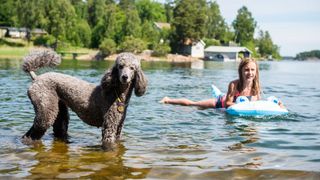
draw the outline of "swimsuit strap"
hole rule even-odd
[[[238,90],[237,92],[234,96],[234,98],[233,102],[235,102],[238,96],[239,97],[240,96],[240,92]]]

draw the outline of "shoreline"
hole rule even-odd
[[[159,57],[151,56],[150,53],[141,53],[139,54],[135,54],[141,61],[152,62],[186,62],[203,61],[203,59],[191,57],[192,56],[186,56],[175,54],[168,54],[167,56],[163,57]],[[31,51],[38,48],[32,47],[28,48],[10,47],[0,47],[0,59],[21,59],[25,56]],[[69,60],[90,61],[96,61],[95,57],[98,52],[97,50],[93,50],[93,51],[86,53],[88,54],[78,55],[74,60],[71,54],[69,55],[62,56],[62,59]],[[105,61],[114,61],[116,58],[118,54],[114,54],[102,59]]]
[[[147,50],[139,54],[135,54],[141,61],[150,62],[170,62],[177,63],[181,62],[186,62],[207,61],[201,58],[198,58],[176,54],[167,54],[166,56],[160,57],[151,56],[151,50]],[[0,59],[21,59],[25,56],[31,51],[42,47],[18,47],[0,46]],[[67,55],[62,56],[62,59],[69,60],[90,61],[97,61],[97,59],[95,58],[99,51],[94,49],[90,49],[87,51],[74,51],[76,52],[83,55],[79,55],[74,59],[73,60],[72,53],[67,53]],[[103,59],[103,60],[108,61],[114,61],[116,58],[118,54],[113,54]],[[256,58],[258,62],[259,61],[266,61],[269,59],[260,58]],[[279,61],[277,60],[272,60],[275,61]]]

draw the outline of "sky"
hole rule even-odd
[[[298,53],[305,51],[320,50],[320,0],[217,0],[217,2],[220,7],[221,14],[229,25],[231,25],[232,21],[237,17],[237,12],[242,6],[246,6],[252,14],[252,17],[257,21],[257,28],[256,33],[260,30],[267,31],[269,32],[274,43],[280,47],[280,54],[283,56],[294,56]]]
[[[269,32],[274,43],[280,47],[280,54],[283,56],[294,56],[301,52],[315,50],[320,50],[320,0],[216,0],[220,8],[221,14],[229,25],[234,21],[237,15],[237,12],[241,7],[246,6],[251,13],[253,18],[256,20],[257,24],[256,34],[261,30]],[[166,0],[159,0],[163,2]]]

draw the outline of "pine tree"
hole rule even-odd
[[[179,0],[181,1],[177,1],[176,7],[175,7],[173,12],[174,18],[172,25],[174,29],[174,34],[176,41],[180,44],[188,44],[195,41],[195,42],[203,38],[205,34],[206,30],[207,15],[206,14],[206,4],[205,0]]]
[[[73,32],[74,34],[74,28],[76,24],[76,15],[74,7],[71,4],[69,0],[46,0],[45,5],[45,12],[46,14],[44,15],[46,18],[44,26],[48,33],[54,36],[56,40],[54,49],[58,47],[58,40],[65,41],[69,41],[74,37]]]
[[[244,45],[246,44],[254,41],[254,34],[256,26],[256,22],[252,16],[251,12],[247,9],[248,8],[244,6],[238,10],[238,13],[236,18],[233,22],[232,24],[235,31],[235,38],[236,42],[242,44],[240,45]]]
[[[227,35],[228,28],[226,23],[224,19],[221,15],[220,8],[219,10],[219,6],[215,1],[210,3],[209,2],[208,17],[207,28],[207,32],[206,37],[211,39],[215,39],[220,41],[223,43],[225,43],[230,40],[228,36]]]

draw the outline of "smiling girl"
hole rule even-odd
[[[245,96],[251,101],[255,101],[261,99],[261,94],[259,76],[259,68],[257,63],[254,59],[250,58],[245,58],[247,59],[243,59],[239,65],[238,70],[239,79],[233,81],[229,83],[228,90],[228,92],[226,96],[226,102],[225,100],[226,107],[228,107],[234,104],[238,96]]]
[[[201,108],[226,108],[234,104],[238,96],[246,96],[251,101],[261,100],[261,94],[259,76],[259,68],[257,62],[252,58],[246,58],[241,61],[239,65],[238,70],[239,79],[233,81],[229,83],[227,95],[200,101],[193,101],[185,98],[181,99],[172,99],[168,97],[164,97],[160,102],[162,103],[179,105],[190,106],[197,106]]]

